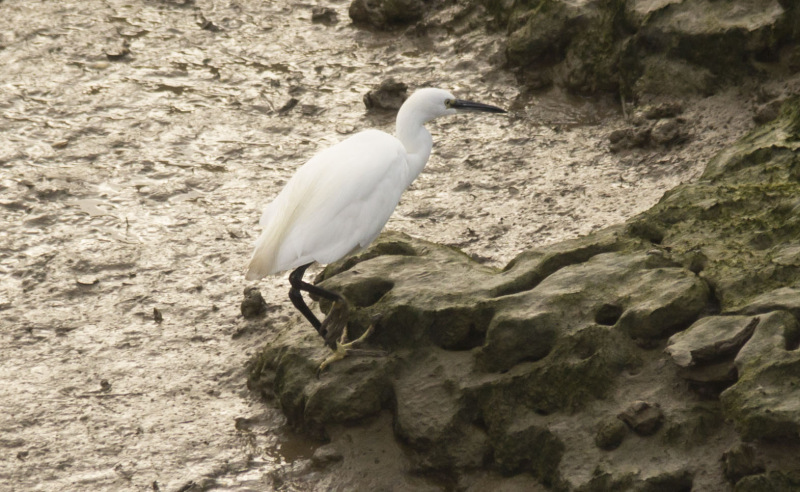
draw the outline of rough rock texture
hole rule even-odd
[[[518,68],[526,81],[533,86],[554,83],[580,93],[611,91],[637,97],[647,94],[669,95],[708,94],[726,82],[763,69],[766,64],[779,65],[793,71],[800,14],[798,4],[785,0],[635,0],[480,0],[493,19],[493,25],[509,33],[505,53],[509,65]]]
[[[244,298],[240,306],[240,310],[244,318],[249,319],[261,317],[267,312],[267,305],[262,295],[258,289],[253,287],[247,287],[244,291]]]
[[[364,95],[363,100],[365,105],[368,110],[375,109],[392,110],[397,111],[408,96],[408,85],[391,78],[385,80],[376,88]]]
[[[735,483],[739,481],[746,476],[758,474],[764,471],[764,464],[757,457],[755,448],[747,444],[739,444],[723,454],[722,458],[725,476],[730,482]]]
[[[353,338],[363,332],[377,315],[381,315],[369,343],[388,352],[386,357],[351,357],[336,363],[318,379],[315,367],[327,353],[320,338],[305,325],[289,326],[252,364],[250,388],[278,401],[292,425],[321,439],[332,438],[336,427],[391,412],[394,435],[410,455],[415,471],[457,476],[467,470],[489,468],[509,476],[528,474],[554,490],[724,490],[731,481],[741,490],[788,490],[797,483],[795,457],[800,450],[800,329],[797,319],[800,222],[797,213],[800,183],[800,102],[795,97],[786,103],[779,118],[713,158],[700,181],[675,188],[654,208],[627,223],[582,238],[523,253],[501,270],[479,264],[459,251],[394,233],[384,233],[370,249],[326,268],[316,281],[345,295],[354,305],[350,326]],[[612,423],[618,416],[631,430]],[[328,466],[347,466],[333,461]]]
[[[600,449],[611,450],[618,448],[628,433],[628,426],[621,420],[617,418],[615,419],[608,419],[602,423],[595,437],[595,443]]]
[[[615,152],[627,149],[660,146],[667,147],[687,141],[690,136],[685,128],[687,123],[684,118],[674,117],[682,111],[679,104],[673,101],[651,106],[645,106],[634,112],[630,119],[631,125],[614,131],[609,134],[610,149]]]
[[[352,0],[348,13],[355,24],[382,29],[413,26],[406,33],[416,36],[441,27],[448,36],[462,34],[464,25],[484,26],[504,34],[504,44],[496,59],[516,72],[527,88],[540,89],[554,85],[578,94],[612,93],[620,96],[623,102],[665,97],[680,98],[695,95],[708,95],[749,77],[800,72],[800,4],[792,0],[474,0],[452,3],[427,0]],[[778,103],[766,104],[759,110],[756,120],[760,125],[775,117]],[[655,141],[660,144],[668,143],[680,136],[672,128],[657,132]],[[429,12],[450,12],[435,20],[427,19]]]
[[[351,4],[349,10],[349,15],[354,23],[368,25],[379,28],[384,28],[396,25],[408,24],[421,20],[425,11],[425,5],[422,0],[354,0]]]
[[[710,316],[699,320],[686,330],[670,338],[666,351],[672,356],[674,362],[682,367],[707,364],[724,358],[728,355],[736,354],[752,335],[760,320],[758,317],[736,316]]]
[[[650,436],[657,432],[663,423],[664,419],[664,415],[658,404],[653,404],[643,401],[636,401],[619,414],[618,418],[638,434],[642,436]]]
[[[632,232],[647,231],[648,237],[657,234],[661,247],[668,247],[677,260],[709,282],[724,310],[741,309],[757,296],[778,288],[791,286],[800,273],[800,250],[796,242],[800,234],[800,179],[800,119],[796,98],[784,107],[783,117],[758,129],[711,160],[699,182],[668,191],[655,207],[630,222]],[[773,308],[781,305],[775,302]]]
[[[795,317],[785,311],[776,311],[764,316],[752,337],[737,355],[735,361],[739,376],[739,381],[721,395],[721,400],[728,414],[733,418],[738,430],[746,440],[759,439],[800,439],[800,352],[797,347],[800,336],[800,326]]]

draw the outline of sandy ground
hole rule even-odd
[[[512,75],[490,64],[501,47],[499,39],[450,21],[454,12],[442,11],[410,35],[370,33],[350,26],[345,2],[322,2],[339,14],[334,25],[312,24],[310,3],[289,1],[191,2],[98,0],[53,2],[7,0],[0,3],[0,269],[0,488],[4,490],[178,490],[192,484],[234,490],[263,489],[277,473],[306,463],[317,445],[289,433],[278,410],[254,399],[245,388],[245,365],[272,329],[292,316],[283,275],[258,283],[271,309],[266,319],[248,323],[239,315],[244,270],[262,207],[313,152],[371,125],[392,131],[392,115],[366,113],[360,98],[389,75],[413,86],[437,85],[467,98],[512,108],[508,117],[462,115],[430,125],[436,144],[428,167],[410,189],[387,227],[464,249],[481,260],[499,267],[525,249],[572,237],[619,222],[653,205],[667,189],[697,176],[709,157],[752,127],[752,96],[735,89],[704,100],[684,102],[688,143],[672,148],[637,149],[616,154],[609,151],[608,133],[626,125],[622,112],[611,102],[581,100],[556,93],[522,96]],[[323,488],[327,478],[311,479]]]

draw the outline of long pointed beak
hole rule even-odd
[[[457,110],[467,112],[479,112],[502,113],[506,113],[507,111],[498,107],[486,104],[457,99],[451,103],[450,107]]]

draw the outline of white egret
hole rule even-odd
[[[358,340],[346,345],[347,301],[339,294],[302,281],[305,271],[314,261],[325,265],[366,247],[378,236],[399,202],[403,192],[422,171],[431,153],[433,141],[424,124],[437,117],[465,112],[506,113],[499,107],[457,99],[449,91],[426,87],[415,92],[401,106],[396,119],[396,137],[375,129],[365,130],[315,155],[297,171],[274,200],[265,207],[260,222],[263,230],[256,243],[246,276],[249,281],[291,269],[289,297],[296,308],[302,313],[336,353],[334,360],[343,357],[352,344],[359,342],[372,331],[373,326]],[[334,304],[327,318],[321,323],[304,301],[301,290],[331,300]]]

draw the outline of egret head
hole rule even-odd
[[[459,99],[446,90],[434,88],[425,88],[416,91],[406,100],[400,110],[401,113],[406,113],[413,115],[424,123],[440,116],[456,114],[466,112],[480,112],[505,113],[506,111],[498,107],[486,104],[468,101]]]

